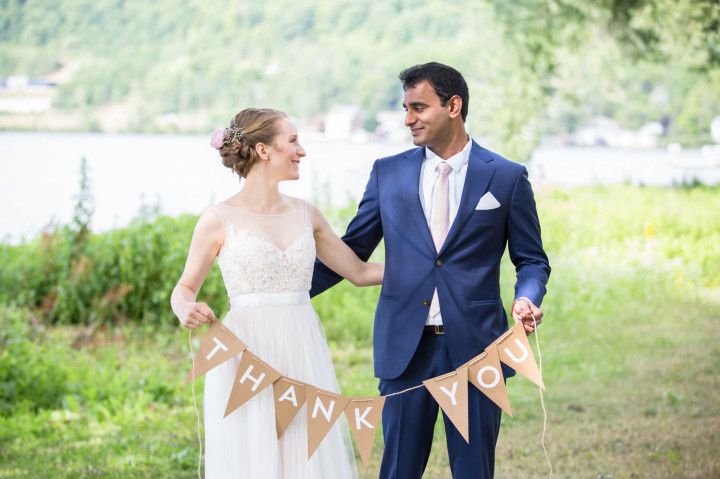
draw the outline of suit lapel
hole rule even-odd
[[[491,165],[493,158],[483,149],[473,141],[468,162],[467,171],[460,202],[458,212],[451,226],[447,236],[438,254],[442,254],[453,241],[474,212],[475,207],[482,195],[487,189],[491,179],[495,171],[495,167]]]
[[[419,191],[421,167],[424,159],[424,148],[416,148],[408,157],[408,174],[403,176],[409,179],[412,183],[406,186],[412,219],[430,250],[434,253],[435,249],[431,234],[420,200]]]

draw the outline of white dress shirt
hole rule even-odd
[[[430,226],[433,192],[434,187],[437,181],[439,174],[436,170],[438,164],[444,160],[453,168],[448,175],[449,210],[449,229],[451,228],[458,211],[467,171],[467,166],[472,142],[469,138],[463,150],[446,160],[441,158],[425,147],[425,157],[421,166],[419,192],[420,201],[429,227]],[[429,314],[425,325],[442,325],[441,312],[432,318]]]

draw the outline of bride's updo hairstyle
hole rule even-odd
[[[231,169],[241,177],[246,177],[251,168],[260,158],[254,147],[259,143],[271,145],[278,133],[278,120],[288,116],[283,112],[271,109],[249,108],[241,111],[235,115],[228,128],[219,128],[214,131],[211,138],[210,144],[219,151],[223,165]]]

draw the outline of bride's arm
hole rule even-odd
[[[184,270],[180,279],[171,294],[171,306],[174,313],[184,327],[192,329],[217,319],[211,308],[205,302],[196,302],[197,295],[212,265],[224,238],[223,227],[216,215],[207,209],[200,217],[196,225],[189,250]]]
[[[358,257],[333,231],[326,219],[318,209],[314,207],[313,226],[318,258],[328,267],[336,273],[347,279],[356,286],[366,286],[382,284],[384,269],[384,263],[363,262]]]

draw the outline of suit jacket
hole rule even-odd
[[[468,163],[468,168],[458,212],[441,250],[436,252],[419,197],[419,178],[425,148],[417,148],[375,161],[364,195],[343,239],[365,262],[384,236],[385,268],[383,285],[376,309],[373,338],[375,375],[379,378],[395,379],[406,369],[420,341],[434,289],[437,288],[450,358],[456,368],[481,352],[509,327],[500,296],[500,262],[507,243],[516,272],[515,297],[527,297],[537,306],[541,305],[550,271],[549,263],[542,246],[540,227],[533,195],[526,168],[480,146],[473,141]],[[317,260],[310,295],[317,295],[343,279]],[[499,207],[487,210],[475,210],[481,197],[489,191],[500,203]]]

